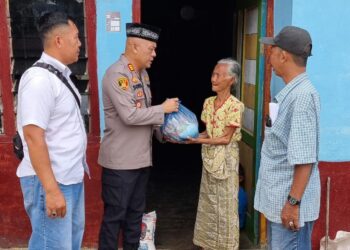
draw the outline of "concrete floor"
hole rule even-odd
[[[148,188],[147,211],[151,211],[155,210],[157,214],[157,220],[155,240],[157,250],[158,249],[185,250],[200,250],[192,242],[194,225],[195,221],[199,190],[201,170],[193,172],[186,171],[186,168],[154,169],[152,171]],[[243,230],[240,239],[240,249],[258,249],[249,240]]]
[[[174,167],[163,168],[155,166],[152,170],[147,192],[147,206],[146,211],[148,212],[156,210],[157,215],[157,219],[155,237],[155,243],[157,250],[200,250],[192,242],[194,225],[195,221],[199,190],[201,171],[201,166],[193,170],[185,166],[176,168]],[[240,236],[240,249],[261,249],[251,243],[243,231]],[[17,250],[23,250],[26,248],[17,248]],[[89,248],[83,248],[85,250]]]

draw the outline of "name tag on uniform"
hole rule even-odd
[[[139,84],[133,85],[133,89],[135,90],[139,88],[142,88],[142,84],[138,83]]]

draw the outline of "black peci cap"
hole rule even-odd
[[[135,37],[145,39],[150,41],[157,42],[158,41],[161,29],[157,27],[149,25],[137,23],[127,23],[126,26],[126,33],[127,37]]]

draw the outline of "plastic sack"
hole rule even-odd
[[[139,250],[156,250],[154,240],[156,225],[156,213],[157,212],[153,211],[143,215],[140,241],[140,245],[138,249]]]
[[[333,240],[329,239],[328,240],[328,245],[326,249],[326,238],[324,237],[321,239],[320,244],[320,250],[349,250],[350,248],[350,232],[342,231],[337,231],[336,236]]]
[[[189,137],[195,138],[198,137],[198,122],[195,114],[181,104],[179,106],[179,111],[171,113],[165,115],[165,121],[161,128],[163,135],[174,141],[180,142],[185,140]]]

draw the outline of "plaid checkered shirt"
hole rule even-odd
[[[311,83],[306,73],[302,73],[296,77],[283,88],[275,98],[279,106],[278,114],[276,119],[272,126],[265,128],[265,138],[262,146],[260,167],[256,189],[254,204],[254,208],[264,214],[268,220],[277,223],[281,223],[281,211],[286,202],[292,184],[295,164],[313,164],[311,175],[304,193],[301,200],[300,209],[299,225],[304,227],[304,222],[313,221],[317,219],[319,215],[320,201],[320,180],[318,166],[317,167],[319,141],[320,101],[318,93]]]

